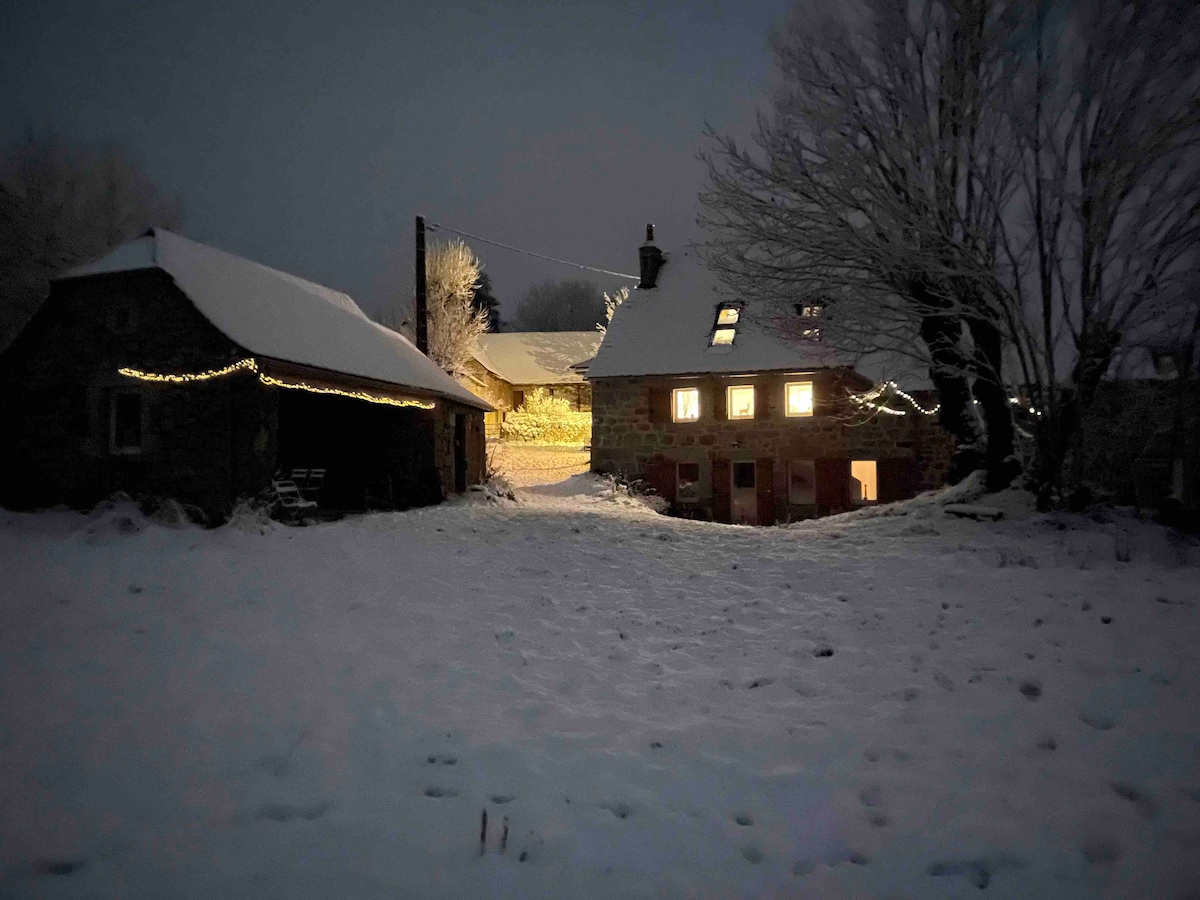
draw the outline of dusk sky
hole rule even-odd
[[[187,236],[351,293],[369,312],[410,290],[414,215],[545,254],[622,272],[635,272],[644,223],[653,222],[666,249],[698,238],[695,198],[704,178],[696,157],[706,120],[723,132],[745,133],[767,95],[771,66],[767,35],[786,17],[792,0],[674,2],[327,2],[132,2],[128,0],[9,0],[0,18],[0,138],[8,146],[31,126],[73,143],[122,147],[165,190],[183,199]],[[530,284],[587,274],[474,242],[509,316]],[[588,274],[605,289],[621,281]]]

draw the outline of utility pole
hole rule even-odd
[[[415,305],[415,339],[416,348],[424,354],[428,355],[428,322],[427,299],[425,222],[423,217],[418,215],[415,221],[415,284],[416,288]]]

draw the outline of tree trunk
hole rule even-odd
[[[969,326],[976,350],[976,376],[972,387],[974,398],[978,400],[986,431],[986,446],[984,462],[987,472],[987,485],[989,490],[1000,490],[1008,486],[1021,469],[1015,455],[1015,435],[1011,409],[1001,375],[1003,341],[1000,331],[993,323],[980,319],[971,319]]]
[[[957,317],[946,315],[925,315],[921,321],[920,332],[931,356],[930,377],[937,392],[940,405],[938,422],[954,439],[956,449],[946,476],[951,485],[957,483],[981,465],[982,457],[980,450],[981,437],[970,405],[971,395],[966,373],[967,369],[960,345],[961,323]]]

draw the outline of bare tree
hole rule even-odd
[[[152,225],[177,229],[182,218],[180,201],[167,196],[119,151],[112,149],[96,154],[67,146],[52,137],[30,134],[0,155],[0,348],[4,348],[36,310],[48,292],[51,277],[61,270],[103,255],[109,250],[138,236]]]
[[[586,280],[569,279],[561,282],[548,281],[530,288],[518,306],[513,326],[516,331],[590,331],[605,320],[604,296],[596,285]]]
[[[987,0],[945,2],[866,0],[815,21],[800,7],[774,46],[784,82],[769,116],[759,117],[756,154],[714,134],[715,147],[707,156],[712,187],[705,193],[703,222],[712,231],[706,259],[726,281],[777,306],[781,324],[811,330],[788,315],[793,307],[825,306],[820,340],[853,356],[881,351],[914,357],[927,366],[940,398],[939,419],[959,447],[952,478],[967,474],[988,453],[999,484],[1012,474],[1011,421],[998,376],[1000,348],[998,315],[963,271],[961,257],[989,249],[978,241],[976,224],[993,216],[994,200],[977,176],[982,169],[993,183],[1001,156],[994,153],[996,130],[980,99],[999,69],[991,33],[1004,26]],[[991,435],[984,433],[972,402],[972,380],[989,402],[983,410],[1000,418]]]
[[[1196,233],[1195,49],[1188,41],[1198,8],[1181,0],[1100,0],[1032,5],[1001,0],[866,0],[815,22],[808,6],[801,8],[775,46],[784,82],[769,117],[760,116],[756,154],[714,134],[704,221],[713,230],[707,259],[728,282],[779,304],[781,326],[803,336],[790,308],[818,298],[826,304],[821,340],[845,352],[914,354],[927,363],[942,404],[939,419],[959,443],[958,474],[966,470],[985,439],[984,461],[996,486],[1013,473],[1011,389],[1035,394],[1035,478],[1042,484],[1057,485],[1068,444],[1121,335],[1151,322],[1164,303],[1179,303],[1179,278],[1194,250]],[[1070,376],[1060,389],[1064,361]]]
[[[1071,467],[1071,448],[1114,353],[1123,341],[1185,343],[1198,320],[1197,265],[1200,260],[1200,53],[1193,38],[1200,26],[1200,7],[1185,0],[1092,0],[1056,7],[1041,1],[1028,11],[1020,32],[1025,50],[1011,85],[1007,115],[1014,143],[1022,152],[1019,182],[999,226],[997,279],[1015,311],[1011,338],[1020,381],[1035,411],[1030,424],[1038,440],[1033,477],[1045,494],[1071,488],[1083,475]]]

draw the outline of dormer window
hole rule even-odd
[[[710,346],[731,346],[736,338],[736,326],[740,320],[741,305],[737,304],[722,304],[718,309],[710,341]]]
[[[736,333],[736,328],[718,328],[714,330],[712,337],[712,346],[730,345],[733,343]]]

